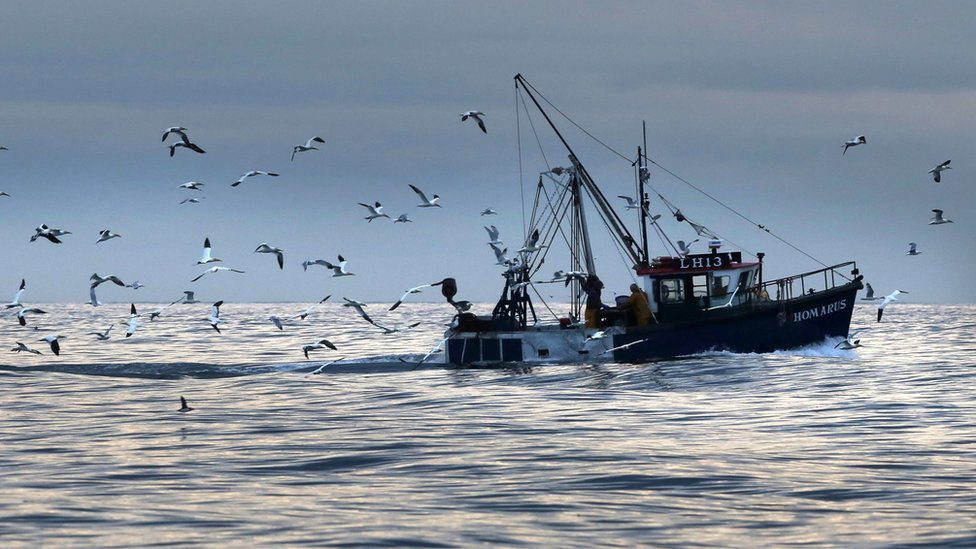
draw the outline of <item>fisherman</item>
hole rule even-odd
[[[586,294],[585,319],[585,326],[588,328],[599,328],[599,313],[602,307],[602,298],[601,294],[604,286],[602,282],[595,274],[590,274],[587,278],[583,285],[583,289]]]
[[[627,305],[631,312],[637,326],[645,326],[651,324],[652,316],[649,308],[647,296],[639,287],[635,282],[630,285],[631,294],[627,301]]]

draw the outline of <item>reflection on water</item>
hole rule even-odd
[[[225,305],[226,329],[219,335],[207,324],[208,305],[178,307],[125,341],[124,332],[103,343],[85,334],[128,316],[122,308],[53,307],[37,336],[3,316],[0,341],[35,340],[50,330],[66,335],[62,356],[32,355],[9,353],[0,368],[0,389],[5,397],[0,422],[0,533],[4,546],[165,544],[465,546],[788,546],[976,545],[976,535],[966,526],[976,510],[976,419],[972,306],[891,305],[880,324],[873,321],[874,307],[857,307],[854,323],[864,346],[856,351],[835,351],[830,343],[798,351],[760,355],[717,353],[645,365],[555,365],[498,369],[393,368],[399,356],[424,353],[440,339],[447,313],[440,305],[417,304],[397,321],[425,320],[417,330],[386,337],[337,305],[279,331],[265,318],[295,305]],[[300,345],[327,336],[340,348],[303,359]],[[311,376],[312,368],[343,355],[350,358],[347,368]],[[196,409],[178,413],[180,394]]]

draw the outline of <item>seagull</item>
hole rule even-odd
[[[145,285],[136,280],[130,284],[126,284],[125,287],[131,288],[135,290],[145,286]]]
[[[187,204],[185,203],[197,204],[201,202],[206,197],[194,197],[192,198],[188,198],[181,201],[180,204]]]
[[[686,244],[683,240],[678,240],[676,241],[678,252],[679,257],[684,257],[690,253],[690,246],[701,239],[696,239],[691,242]]]
[[[866,143],[866,138],[863,134],[845,142],[843,146],[844,149],[842,155],[846,155],[846,152],[848,148]]]
[[[133,302],[130,308],[130,316],[128,321],[126,334],[126,338],[130,337],[136,330],[138,326],[138,316],[136,308]]]
[[[605,339],[611,335],[604,330],[600,330],[595,332],[589,336],[585,338],[581,347],[580,350],[581,351],[585,350],[587,344],[592,341],[596,341]]]
[[[489,215],[498,215],[498,212],[492,208],[488,207],[490,208],[486,208],[480,212],[481,217],[482,216]]]
[[[212,273],[223,271],[228,271],[242,274],[246,271],[225,267],[219,266],[215,266],[206,270],[202,273],[196,277],[191,280],[191,282],[195,282],[207,274]]]
[[[508,248],[502,249],[493,243],[489,243],[489,245],[492,249],[496,257],[496,265],[508,266],[512,263],[510,259],[506,257],[507,249]]]
[[[197,153],[202,154],[207,152],[197,145],[188,141],[185,135],[183,137],[184,141],[175,142],[168,145],[168,147],[170,152],[169,156],[172,157],[175,155],[175,151],[177,147],[183,147],[193,151]]]
[[[538,245],[539,236],[539,230],[535,229],[531,234],[524,247],[518,250],[518,253],[529,253],[539,251],[546,247],[542,245]]]
[[[253,170],[244,174],[230,186],[235,187],[243,183],[245,179],[251,177],[261,175],[269,176],[273,177],[277,177],[280,175],[277,173],[257,170]]]
[[[304,145],[297,145],[293,148],[293,152],[291,157],[291,161],[293,161],[296,153],[304,152],[312,150],[317,150],[319,149],[312,144],[315,143],[325,143],[325,140],[320,137],[316,136],[307,140]]]
[[[0,191],[0,197],[5,196],[9,197],[12,196],[3,191]]]
[[[186,295],[157,309],[148,313],[150,322],[161,316],[162,311],[167,308],[186,299]],[[192,299],[193,292],[185,292]],[[196,302],[194,300],[189,302]]]
[[[342,357],[327,363],[322,364],[320,367],[310,373],[313,375],[317,375],[322,373],[322,372],[326,367],[341,361],[346,357]]]
[[[878,308],[877,315],[877,322],[880,322],[881,320],[884,308],[890,303],[897,300],[897,296],[903,293],[909,293],[906,291],[900,290],[896,290],[890,294],[885,296]]]
[[[114,324],[110,324],[107,329],[103,332],[89,332],[88,335],[95,335],[99,341],[105,341],[110,339],[110,333],[114,327]]]
[[[421,324],[420,320],[410,324],[403,327],[396,326],[392,327],[388,327],[375,323],[374,324],[377,328],[381,329],[384,335],[389,335],[409,329],[414,328]]]
[[[57,244],[63,243],[57,237],[67,234],[71,234],[70,231],[65,231],[48,227],[45,223],[35,229],[35,234],[30,238],[30,242],[34,242],[39,237],[45,238],[51,242]]]
[[[37,341],[46,341],[49,345],[52,351],[56,356],[60,354],[59,338],[63,339],[67,337],[64,336],[56,335],[49,335]]]
[[[930,210],[935,213],[934,214],[928,225],[934,225],[948,223],[953,223],[953,220],[943,219],[943,210],[939,209],[934,209]]]
[[[184,396],[181,396],[180,399],[181,403],[181,407],[178,411],[183,413],[191,411],[194,409],[188,405],[186,400]]]
[[[933,178],[936,183],[941,182],[941,172],[945,170],[951,169],[950,164],[951,160],[947,160],[928,171],[929,174],[933,174]]]
[[[202,188],[206,184],[195,181],[190,181],[177,186],[180,188],[191,190],[202,190]]]
[[[198,303],[194,296],[196,292],[192,291],[184,291],[183,293],[185,294],[184,299],[184,303],[190,304],[194,303]]]
[[[476,120],[480,129],[485,133],[487,132],[484,122],[480,116],[485,116],[483,112],[471,110],[461,114],[461,121],[463,122],[470,118]]]
[[[255,249],[254,253],[271,253],[276,255],[278,264],[280,269],[283,269],[284,260],[283,255],[283,251],[279,248],[270,246],[266,243],[262,243]]]
[[[314,265],[320,265],[324,267],[330,264],[329,262],[323,259],[318,259],[314,260],[306,260],[302,262],[303,270],[307,271],[307,267]]]
[[[356,274],[351,272],[346,271],[346,267],[347,261],[340,255],[337,256],[339,262],[338,265],[334,265],[326,261],[325,263],[325,267],[333,271],[333,277],[348,276],[352,276]]]
[[[212,249],[211,244],[208,236],[205,240],[204,246],[201,258],[196,264],[207,264],[213,262],[219,262],[223,260],[212,257]]]
[[[494,225],[484,227],[488,234],[490,238],[489,244],[501,245],[504,242],[499,240],[499,229]]]
[[[440,197],[436,194],[434,194],[432,199],[428,199],[423,191],[417,187],[411,184],[408,184],[411,189],[417,194],[422,202],[418,207],[442,207],[439,203]]]
[[[646,338],[638,340],[608,349],[600,353],[601,355],[610,353],[619,350],[626,349],[647,341],[651,338]]]
[[[304,345],[302,348],[304,354],[307,360],[309,358],[308,355],[309,351],[326,347],[333,350],[337,350],[336,346],[326,339],[321,339],[313,343]]]
[[[223,304],[223,300],[215,302],[212,306],[210,316],[209,315],[208,320],[213,328],[219,333],[221,333],[218,324],[223,322],[219,317],[219,307]]]
[[[409,220],[408,214],[404,213],[404,214],[399,215],[397,219],[393,221],[395,222],[393,223],[404,223],[413,222],[410,218]]]
[[[96,244],[109,240],[113,238],[121,238],[122,235],[113,232],[107,229],[100,231],[100,237]]]
[[[626,201],[627,203],[626,209],[630,210],[633,209],[638,209],[640,205],[634,198],[627,196],[622,195],[618,195],[618,197]]]
[[[119,286],[123,286],[127,285],[120,279],[114,275],[110,275],[103,277],[97,274],[98,273],[94,273],[90,278],[91,283],[90,288],[94,289],[101,284],[105,282],[112,282]]]
[[[912,256],[921,254],[923,252],[918,252],[916,248],[917,246],[915,242],[910,242],[909,245],[909,249],[907,253],[906,251],[906,255],[912,255]]]
[[[368,304],[359,301],[353,300],[344,297],[342,298],[347,302],[342,305],[345,307],[350,307],[356,310],[359,315],[370,324],[375,324],[374,322],[362,308]]]
[[[0,145],[0,150],[9,150],[6,146]]]
[[[19,352],[25,351],[34,354],[41,355],[42,353],[36,349],[32,348],[21,342],[17,342],[17,347],[12,348],[11,351],[21,353]]]
[[[90,286],[90,299],[88,303],[95,307],[101,306],[103,304],[97,298],[96,293],[95,286]]]
[[[873,301],[883,299],[879,296],[875,296],[873,287],[869,283],[865,283],[866,293],[864,297],[862,297],[862,301]]]
[[[326,302],[332,295],[328,295],[317,303],[312,305],[308,307],[300,313],[288,318],[290,319],[299,318],[303,320],[319,305]]]
[[[473,305],[470,301],[464,300],[456,301],[452,300],[448,301],[451,305],[455,307],[459,314],[466,312],[471,309]]]
[[[859,338],[855,339],[858,333],[853,333],[855,334],[851,334],[846,338],[837,343],[834,348],[840,348],[844,350],[851,350],[861,346]]]
[[[184,127],[170,127],[165,129],[162,136],[161,142],[165,142],[166,139],[170,133],[174,133],[180,136],[182,140],[188,140],[188,139],[185,133],[188,129]]]
[[[358,204],[368,209],[371,214],[365,218],[369,223],[374,219],[381,217],[385,217],[389,218],[390,216],[382,212],[383,207],[382,207],[381,203],[377,201],[374,205],[370,205],[362,203]]]
[[[421,293],[422,289],[427,287],[431,287],[431,284],[426,284],[411,288],[405,291],[403,295],[389,308],[389,311],[393,311],[405,300],[412,294]]]
[[[267,318],[280,330],[284,330],[283,329],[282,319],[275,315],[273,315]]]
[[[17,292],[11,302],[5,305],[5,309],[8,309],[18,307],[24,307],[20,302],[21,297],[26,287],[26,281],[22,278],[19,288]]]

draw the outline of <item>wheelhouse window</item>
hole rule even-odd
[[[726,295],[729,291],[730,276],[724,275],[716,275],[712,275],[711,295],[714,297],[721,297]]]
[[[684,293],[684,279],[665,279],[660,281],[660,287],[661,303],[673,303],[682,302],[685,300]]]
[[[693,292],[693,297],[698,298],[703,298],[708,296],[708,276],[703,274],[704,275],[697,275],[692,278]]]

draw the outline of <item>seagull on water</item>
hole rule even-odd
[[[857,333],[853,333],[843,340],[837,343],[834,348],[840,348],[844,350],[851,350],[861,346],[860,343],[860,339],[855,337],[859,334]]]
[[[428,199],[423,191],[417,187],[412,184],[408,184],[411,189],[418,195],[422,203],[417,206],[420,207],[442,207],[439,203],[440,197],[436,194],[434,194],[432,199]]]
[[[915,242],[910,242],[909,245],[909,249],[906,253],[906,255],[912,255],[912,256],[921,254],[922,252],[917,251],[917,246]]]
[[[327,261],[325,263],[325,268],[333,270],[333,277],[348,276],[352,276],[356,274],[346,270],[346,266],[347,262],[341,254],[337,256],[339,262],[337,266]]]
[[[202,187],[206,185],[200,182],[194,181],[190,181],[177,186],[180,188],[191,190],[202,190]]]
[[[461,121],[463,122],[470,118],[476,120],[480,129],[485,133],[487,132],[484,122],[481,117],[484,116],[484,112],[473,110],[467,111],[461,114]]]
[[[202,273],[196,277],[191,280],[191,282],[195,282],[207,274],[219,272],[226,271],[243,274],[246,271],[225,267],[219,266],[215,266],[206,270]]]
[[[393,221],[395,222],[393,223],[404,223],[413,222],[410,218],[409,220],[408,214],[404,213],[404,214],[399,215],[397,219]]]
[[[36,228],[35,229],[35,234],[30,238],[30,242],[34,242],[38,238],[44,238],[55,244],[59,244],[63,242],[57,237],[72,233],[69,231],[65,231],[61,229],[51,228],[45,224],[43,224]]]
[[[499,229],[494,225],[489,226],[485,226],[484,228],[487,232],[489,236],[490,240],[488,244],[500,245],[503,244],[503,241],[499,240]]]
[[[870,301],[881,300],[882,297],[874,295],[874,290],[870,283],[865,283],[866,292],[865,296],[860,299],[863,301]]]
[[[368,209],[370,213],[365,219],[370,222],[374,219],[381,217],[389,218],[390,216],[387,214],[383,213],[383,207],[380,202],[376,201],[374,205],[370,205],[363,203],[358,204]]]
[[[219,309],[223,302],[222,300],[216,302],[212,305],[210,314],[207,320],[209,321],[211,326],[219,333],[221,332],[218,326],[219,323],[223,322],[223,320],[219,318]]]
[[[283,250],[279,248],[270,246],[266,243],[261,243],[254,251],[254,253],[268,253],[275,254],[280,269],[283,269],[284,260],[283,255]]]
[[[130,308],[130,316],[128,321],[126,334],[126,338],[130,337],[136,330],[138,326],[138,316],[136,308],[133,302]]]
[[[415,287],[406,290],[402,296],[389,308],[389,311],[393,311],[405,300],[412,294],[422,293],[421,292],[423,288],[431,287],[431,284],[426,284]]]
[[[886,306],[893,301],[897,301],[897,296],[903,293],[909,293],[906,291],[900,290],[896,290],[888,295],[884,297],[882,301],[879,305],[877,312],[877,322],[880,322],[882,317],[883,311]]]
[[[939,209],[933,209],[930,211],[934,212],[934,215],[930,221],[928,225],[934,225],[948,223],[953,223],[953,221],[943,218],[943,210]]]
[[[498,215],[498,212],[492,208],[489,207],[482,210],[480,213],[481,216],[490,215]]]
[[[540,237],[539,230],[535,229],[531,234],[524,247],[518,250],[518,253],[529,253],[538,251],[543,249],[546,247],[543,245],[537,245]]]
[[[188,129],[184,127],[169,127],[164,130],[162,137],[161,142],[165,142],[166,139],[170,133],[175,133],[183,140],[189,141],[185,133]]]
[[[184,413],[187,412],[194,410],[194,408],[193,408],[188,405],[186,400],[184,396],[180,397],[181,404],[181,408],[177,410]]]
[[[244,182],[244,180],[250,177],[261,175],[274,177],[278,177],[280,175],[278,173],[256,170],[252,170],[244,174],[237,180],[231,184],[232,188],[237,186]]]
[[[320,137],[316,136],[307,140],[304,145],[297,145],[293,148],[293,152],[291,157],[291,161],[293,161],[296,153],[305,152],[312,150],[317,150],[319,149],[312,144],[315,143],[325,143],[325,140]]]
[[[28,352],[34,354],[41,355],[41,352],[21,342],[16,342],[17,346],[11,349],[12,352]]]
[[[629,210],[634,209],[638,209],[640,205],[637,200],[629,196],[619,195],[617,196],[627,202],[626,209]]]
[[[88,335],[95,335],[99,341],[106,341],[110,339],[110,333],[114,327],[114,324],[110,324],[104,332],[89,332]]]
[[[201,258],[196,264],[207,264],[213,262],[219,262],[223,260],[212,257],[212,247],[208,236],[205,240]]]
[[[325,347],[326,347],[332,350],[337,350],[336,346],[326,339],[321,339],[313,343],[304,345],[302,348],[304,355],[307,359],[309,358],[308,354],[310,350],[311,351]]]
[[[24,307],[20,302],[20,300],[26,287],[26,281],[22,278],[19,288],[11,302],[5,305],[5,309],[8,309],[18,307]]]
[[[107,229],[99,231],[100,237],[96,242],[96,244],[109,240],[113,238],[121,238],[122,235],[113,232]]]
[[[928,173],[933,175],[934,182],[938,183],[941,182],[941,172],[949,169],[953,169],[949,166],[951,160],[946,160],[946,161],[938,165],[929,171]]]
[[[843,146],[844,149],[842,155],[846,155],[846,152],[848,148],[866,143],[866,138],[864,135],[860,135],[850,140],[846,141]]]
[[[52,351],[56,356],[60,354],[60,350],[59,339],[66,339],[66,336],[56,335],[49,335],[42,338],[37,341],[44,341],[48,343]]]
[[[372,320],[364,310],[363,307],[367,306],[367,304],[356,300],[352,300],[345,297],[342,298],[346,303],[343,304],[344,307],[348,307],[352,308],[357,311],[360,316],[369,323],[375,325],[374,321]]]

